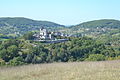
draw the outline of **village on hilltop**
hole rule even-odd
[[[33,36],[35,37],[35,41],[42,41],[40,42],[45,41],[49,43],[55,43],[68,41],[68,39],[60,39],[56,38],[57,36],[62,37],[70,37],[68,36],[70,35],[59,32],[51,32],[44,28],[42,28],[38,31],[41,31],[39,33],[35,33]]]

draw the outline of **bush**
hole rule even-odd
[[[19,57],[15,57],[11,60],[10,60],[9,64],[12,66],[15,66],[24,64],[23,59],[24,58]]]
[[[120,56],[114,58],[117,60],[120,60]]]
[[[5,65],[5,61],[2,59],[0,59],[0,66],[1,66]]]
[[[105,56],[101,54],[90,54],[88,58],[85,60],[90,61],[104,61],[105,60]]]

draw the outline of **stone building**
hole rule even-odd
[[[64,37],[68,36],[63,33],[59,32],[49,32],[47,29],[41,28],[39,33],[34,34],[33,36],[37,37],[36,38],[36,40],[55,40],[55,36],[66,36]]]

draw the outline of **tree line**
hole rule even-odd
[[[0,44],[0,65],[10,65],[14,66],[26,64],[35,64],[44,63],[61,62],[65,62],[82,61],[102,61],[107,60],[120,59],[120,48],[115,49],[112,45],[101,42],[101,41],[86,37],[68,37],[69,41],[61,43],[49,44],[42,43],[33,41],[32,40],[18,39],[10,39],[5,41],[1,41]],[[26,39],[26,36],[25,37]]]

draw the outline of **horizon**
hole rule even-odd
[[[14,0],[10,0],[10,1],[5,0],[0,2],[0,8],[1,12],[0,17],[22,17],[31,19],[36,20],[48,21],[56,23],[63,25],[74,25],[89,21],[96,20],[105,19],[109,19],[120,20],[119,17],[120,11],[118,11],[118,7],[120,7],[120,1],[118,0],[114,1],[104,0],[98,0],[100,1],[93,0],[89,1],[87,0],[81,1],[83,0],[76,0],[72,1],[68,0],[64,1],[65,0],[58,1],[54,0],[48,1],[50,0],[22,0],[18,1]]]
[[[83,23],[92,21],[103,20],[118,20],[116,19],[98,19],[94,20],[86,21],[76,24],[71,24],[73,25],[69,24],[67,25],[61,24],[59,25],[63,25],[67,27],[68,26],[78,25]],[[1,18],[24,18],[33,20],[38,21],[46,21],[58,24],[60,24],[49,20],[39,20],[38,18],[38,20],[26,17],[0,17]],[[119,19],[118,21],[120,21]]]

